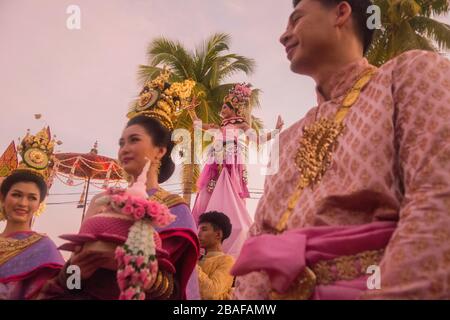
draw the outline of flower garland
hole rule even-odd
[[[117,276],[117,280],[121,293],[118,300],[145,300],[145,290],[149,289],[156,279],[158,268],[158,264],[156,256],[156,249],[155,238],[160,242],[159,237],[154,228],[167,226],[175,220],[175,216],[171,214],[167,206],[155,201],[150,201],[143,197],[143,189],[145,184],[140,181],[128,189],[118,189],[110,188],[104,197],[98,199],[97,203],[108,206],[113,211],[133,218],[135,222],[129,231],[127,240],[123,246],[116,247],[115,258],[118,265]],[[147,172],[144,167],[143,172]]]

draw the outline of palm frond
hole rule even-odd
[[[252,92],[250,100],[250,104],[251,108],[260,108],[261,106],[260,101],[259,97],[260,99],[261,90],[259,89],[253,89]]]
[[[422,50],[424,50],[436,52],[437,50],[437,49],[428,38],[422,36],[418,34],[417,33],[416,37],[419,44]]]
[[[264,124],[262,119],[259,118],[252,115],[251,118],[251,126],[255,131],[259,133],[261,129],[265,128],[264,127]]]
[[[429,17],[432,15],[439,15],[447,13],[449,9],[450,4],[449,4],[448,0],[416,0],[416,2],[420,5],[422,13],[424,16]]]
[[[416,16],[410,20],[410,24],[412,28],[422,35],[436,42],[440,50],[441,49],[450,49],[450,25],[443,23],[437,21],[431,18],[420,16]]]
[[[389,37],[387,33],[380,30],[375,30],[372,43],[366,55],[367,59],[371,64],[379,67],[386,62],[389,55],[387,48],[389,47],[388,43],[389,41]]]
[[[150,65],[157,66],[161,64],[168,65],[175,74],[181,78],[189,79],[194,77],[194,73],[193,69],[194,61],[192,54],[187,51],[179,42],[174,42],[164,38],[157,38],[150,44],[147,52],[150,59]]]
[[[249,75],[253,73],[256,65],[255,60],[241,56],[235,55],[229,55],[225,58],[232,61],[224,65],[219,71],[219,76],[218,81],[222,81],[236,73],[243,72],[247,75]]]

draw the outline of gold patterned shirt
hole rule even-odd
[[[433,53],[415,50],[404,53],[379,68],[343,121],[345,126],[331,155],[330,163],[320,182],[304,189],[286,224],[287,230],[315,226],[359,225],[377,221],[398,221],[396,230],[386,249],[380,265],[382,289],[367,293],[363,298],[450,298],[450,60]],[[250,237],[273,232],[286,209],[289,197],[294,193],[300,174],[295,162],[295,157],[304,128],[323,118],[333,119],[348,91],[363,71],[369,67],[367,59],[361,59],[337,71],[329,80],[333,85],[330,99],[325,99],[317,89],[318,105],[310,110],[305,117],[280,134],[279,172],[266,178],[264,194],[257,207],[254,223],[250,230]],[[267,275],[256,272],[237,278],[235,297],[247,299],[268,299],[270,289]]]
[[[198,263],[197,268],[199,279],[200,294],[203,300],[229,300],[234,279],[234,277],[229,273],[234,263],[234,258],[221,252],[210,252]]]

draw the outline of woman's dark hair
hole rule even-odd
[[[3,197],[6,197],[8,193],[15,184],[23,182],[28,182],[35,183],[38,188],[40,193],[40,197],[39,202],[42,202],[45,198],[47,194],[48,188],[46,183],[42,177],[38,175],[27,170],[16,170],[10,175],[5,179],[1,185],[0,191]]]
[[[155,146],[159,147],[163,147],[167,148],[167,152],[161,160],[161,165],[160,172],[158,178],[158,183],[162,183],[168,180],[172,175],[175,169],[175,164],[171,157],[171,153],[173,148],[175,144],[172,140],[172,132],[162,125],[157,119],[151,118],[142,115],[131,119],[127,122],[127,127],[134,125],[138,125],[144,128],[148,135],[151,136],[153,142]]]
[[[363,44],[363,48],[364,54],[366,54],[372,42],[374,30],[367,26],[367,21],[370,15],[366,12],[369,6],[373,5],[373,2],[370,0],[317,0],[325,6],[328,7],[334,6],[340,3],[345,1],[351,6],[352,10],[352,16],[355,22],[356,30]],[[293,0],[294,9],[301,0]]]
[[[213,229],[217,231],[218,229],[222,230],[223,235],[222,240],[222,242],[226,239],[231,235],[232,227],[232,225],[228,216],[221,212],[215,211],[211,211],[209,212],[203,213],[203,214],[199,216],[199,220],[198,224],[205,223],[209,223],[212,225]]]

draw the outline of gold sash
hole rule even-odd
[[[276,233],[281,233],[285,231],[289,220],[305,188],[320,182],[332,161],[332,154],[336,146],[337,140],[342,133],[344,128],[344,120],[351,108],[357,101],[361,92],[369,82],[378,69],[371,67],[362,74],[347,93],[342,103],[333,120],[323,118],[309,126],[306,126],[303,130],[303,134],[295,158],[295,162],[300,172],[300,179],[293,194],[289,198],[286,210],[282,215],[275,228]]]

